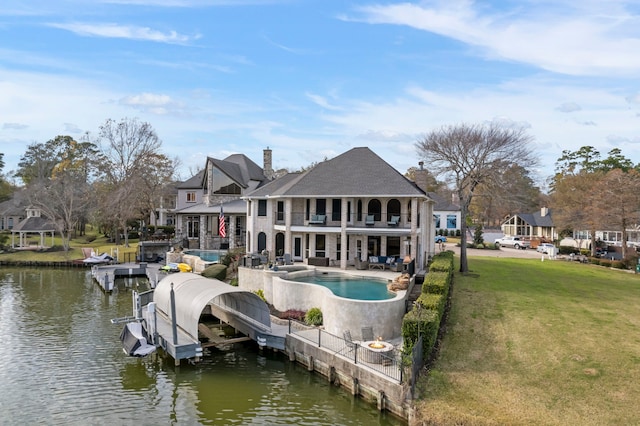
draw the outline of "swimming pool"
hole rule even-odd
[[[320,274],[293,278],[292,281],[320,285],[329,289],[334,295],[345,298],[360,300],[386,300],[396,298],[396,294],[387,289],[387,281],[369,277],[348,275],[344,274]]]
[[[200,257],[203,261],[210,262],[219,262],[221,257],[223,257],[226,253],[226,251],[214,250],[196,250],[190,249],[192,250],[185,250],[183,254],[196,256]]]

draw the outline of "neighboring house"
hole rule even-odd
[[[6,231],[12,229],[26,217],[26,210],[29,205],[25,190],[17,190],[12,194],[12,198],[0,203],[0,231]]]
[[[621,246],[623,241],[623,235],[622,231],[605,231],[599,230],[595,232],[595,240],[611,246]],[[591,231],[582,230],[573,232],[573,238],[563,240],[563,245],[569,245],[577,247],[591,249]],[[635,225],[626,229],[627,246],[630,247],[640,248],[640,225]]]
[[[247,253],[268,252],[271,260],[288,252],[294,260],[301,261],[311,258],[327,258],[343,268],[354,264],[354,258],[366,261],[369,256],[409,256],[416,261],[416,268],[424,266],[434,251],[432,219],[434,202],[419,186],[405,177],[367,147],[359,147],[350,150],[330,160],[325,161],[302,173],[289,173],[245,194],[242,198],[247,201]]]
[[[437,234],[440,231],[446,231],[445,235],[453,233],[458,233],[461,229],[461,211],[460,206],[453,202],[450,202],[433,192],[429,192],[428,195],[435,201],[434,212],[434,227]]]
[[[191,179],[177,185],[176,208],[174,212],[176,223],[176,237],[185,247],[206,250],[245,247],[247,202],[240,197],[252,191],[269,180],[268,178],[273,174],[271,162],[271,151],[267,148],[264,152],[264,170],[244,155],[234,154],[222,160],[207,158],[205,168]],[[220,235],[220,221],[221,209],[225,217],[224,226],[226,237]]]
[[[151,212],[149,220],[149,225],[156,226],[175,226],[175,214],[177,198],[178,198],[176,184],[166,193],[170,193],[170,195],[166,194],[158,197],[158,206]]]
[[[34,247],[42,248],[46,246],[46,237],[51,236],[51,246],[54,246],[55,226],[51,221],[41,216],[41,211],[36,208],[27,208],[26,213],[27,217],[11,229],[12,237],[11,247],[15,249],[16,245],[15,236],[18,235],[18,248]],[[30,242],[29,239],[30,234],[35,234],[39,237],[37,242]]]
[[[522,236],[529,237],[533,239],[539,239],[551,241],[557,240],[558,236],[556,228],[553,223],[551,210],[543,206],[538,213],[519,213],[512,216],[505,220],[501,226],[502,232],[507,236]]]

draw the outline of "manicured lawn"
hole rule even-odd
[[[84,259],[82,248],[87,247],[92,248],[97,254],[104,253],[111,254],[116,248],[119,253],[121,261],[135,260],[135,254],[137,250],[138,240],[129,241],[129,248],[109,242],[107,238],[103,236],[99,236],[92,240],[86,236],[71,240],[70,245],[70,250],[65,253],[61,248],[62,244],[61,238],[57,234],[54,238],[54,245],[61,249],[54,251],[48,250],[41,251],[39,250],[19,250],[11,252],[0,253],[0,261],[5,261],[9,262],[20,261],[60,262],[79,259]],[[47,237],[44,244],[51,245],[51,238]],[[11,235],[8,236],[7,245],[11,244]],[[40,239],[30,238],[34,242],[38,242]]]
[[[420,383],[419,420],[425,424],[454,425],[589,425],[638,424],[640,418],[640,275],[572,262],[498,258],[474,258],[469,261],[470,275],[456,274],[447,331],[437,360],[429,374],[423,372]]]

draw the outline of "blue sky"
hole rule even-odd
[[[59,134],[79,138],[87,132],[95,136],[106,119],[136,118],[151,123],[163,142],[163,153],[180,160],[183,179],[204,165],[205,156],[221,159],[232,153],[244,153],[261,166],[263,148],[272,148],[274,167],[293,170],[335,156],[353,147],[368,146],[402,173],[419,162],[414,143],[426,133],[443,125],[499,122],[506,126],[524,126],[534,139],[533,147],[542,164],[534,177],[541,181],[550,175],[563,150],[592,145],[604,155],[616,146],[635,163],[640,162],[640,2],[636,0],[473,1],[367,2],[280,0],[3,0],[0,10],[0,150],[5,154],[5,173],[15,168],[28,143],[49,141]]]

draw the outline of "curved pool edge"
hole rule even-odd
[[[374,334],[386,340],[394,339],[401,336],[401,324],[406,311],[406,300],[410,290],[414,283],[416,277],[412,277],[408,289],[399,291],[393,299],[381,300],[364,300],[348,299],[334,295],[331,290],[320,285],[290,281],[290,277],[282,278],[290,273],[286,271],[276,271],[245,268],[240,268],[246,279],[240,276],[239,283],[240,287],[253,291],[263,290],[265,299],[277,309],[281,311],[292,309],[308,310],[314,307],[320,308],[323,314],[324,330],[341,337],[346,329],[350,330],[354,339],[360,339],[360,331],[362,327],[373,327]]]

